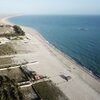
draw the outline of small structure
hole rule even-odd
[[[37,73],[35,76],[35,80],[40,80],[40,77]]]

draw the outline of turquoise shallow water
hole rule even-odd
[[[17,24],[28,26],[34,28],[40,32],[43,37],[61,51],[71,57],[75,60],[77,61],[77,63],[81,64],[81,65],[86,67],[87,69],[92,71],[96,76],[100,77],[100,16],[69,16],[71,15],[65,16],[35,16],[32,15],[28,16],[24,16],[14,17],[10,19],[9,20],[14,23]]]

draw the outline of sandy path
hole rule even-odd
[[[35,52],[35,55],[30,55],[30,58],[27,59],[35,58],[33,59],[39,62],[36,64],[32,64],[28,66],[29,70],[33,70],[38,72],[39,74],[46,75],[61,89],[70,100],[100,100],[100,80],[96,80],[93,75],[88,74],[87,71],[83,70],[77,63],[68,57],[64,57],[63,54],[59,53],[58,50],[57,50],[49,45],[48,44],[42,37],[41,39],[41,37],[37,31],[27,27],[22,27],[25,32],[26,32],[26,36],[30,39],[31,42],[35,43],[35,45],[33,43],[33,51],[35,46],[37,45],[37,52]],[[62,74],[71,76],[71,78],[68,82],[64,79],[59,76],[62,75]],[[2,21],[2,22],[7,23],[7,21],[5,17]],[[28,54],[27,55],[28,57]]]

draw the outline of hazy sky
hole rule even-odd
[[[6,14],[17,13],[32,14],[100,14],[100,0],[0,0],[0,14]]]

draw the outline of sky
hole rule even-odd
[[[83,14],[82,15],[86,14],[87,16],[87,14],[92,15],[90,14],[95,15],[99,14],[100,16],[100,0],[0,0],[0,14],[18,14],[16,13],[23,14],[54,14],[52,15],[56,14],[54,15],[63,14],[63,15],[70,14],[76,14],[74,15],[81,14],[79,15]]]

